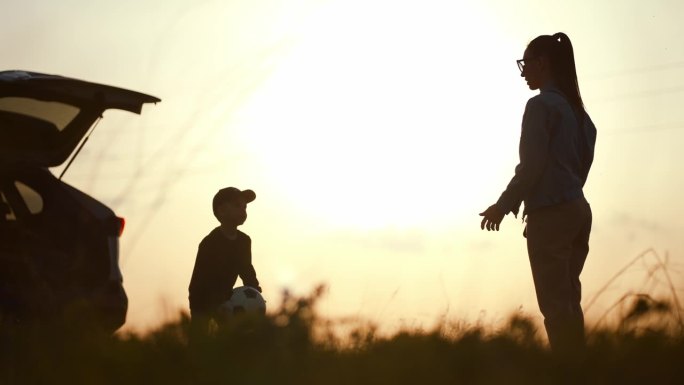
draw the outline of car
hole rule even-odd
[[[50,168],[62,165],[71,157],[66,169],[87,139],[88,134],[107,109],[118,109],[140,114],[144,104],[161,102],[159,98],[134,91],[62,76],[15,70],[0,72],[0,327],[9,328],[40,324],[78,325],[113,333],[125,323],[128,301],[119,264],[119,240],[126,222],[106,205],[55,176]]]

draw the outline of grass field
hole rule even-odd
[[[342,336],[334,332],[336,323],[316,317],[315,303],[323,291],[318,291],[305,298],[286,297],[275,312],[260,318],[239,318],[210,334],[193,334],[188,316],[182,313],[174,320],[144,335],[131,334],[104,336],[74,328],[49,329],[42,327],[3,333],[0,384],[354,384],[682,384],[684,379],[684,337],[675,308],[662,301],[637,296],[618,324],[591,332],[588,338],[588,348],[583,354],[561,357],[549,352],[543,339],[543,334],[530,319],[517,315],[512,315],[505,325],[497,329],[446,321],[430,330],[405,329],[388,336],[380,336],[372,325],[359,322]],[[676,321],[662,323],[665,318]]]

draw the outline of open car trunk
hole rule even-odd
[[[71,154],[96,120],[108,109],[118,109],[140,114],[143,104],[160,102],[159,98],[137,92],[60,76],[21,71],[1,71],[0,76],[0,162],[27,162],[38,166],[53,167],[62,164]]]

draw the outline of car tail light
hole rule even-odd
[[[118,222],[118,235],[120,238],[122,234],[125,226],[125,219],[122,217],[116,217],[116,218]]]

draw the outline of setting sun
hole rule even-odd
[[[452,10],[393,4],[391,19],[385,18],[379,30],[377,23],[390,8],[376,3],[368,7],[340,2],[323,8],[301,32],[301,41],[282,61],[278,68],[239,114],[239,129],[251,153],[255,155],[273,187],[290,197],[292,203],[319,220],[330,224],[363,228],[408,227],[428,223],[452,222],[474,216],[502,185],[490,175],[499,171],[490,154],[515,154],[515,147],[502,138],[514,139],[518,134],[517,121],[521,106],[499,109],[498,116],[491,116],[492,86],[500,76],[486,71],[497,66],[498,55],[488,50],[480,50],[468,37],[473,25],[456,23],[439,15],[459,13],[477,15],[475,11],[460,3],[451,4]],[[491,26],[478,31],[495,35],[496,29]],[[515,94],[504,92],[495,98],[515,98]],[[478,45],[491,38],[480,33]]]

